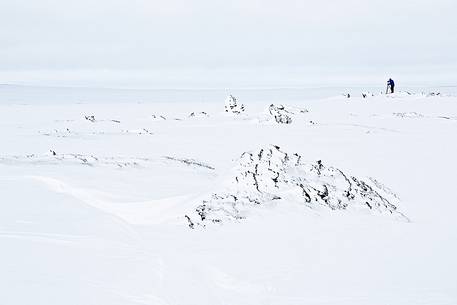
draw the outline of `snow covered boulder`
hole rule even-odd
[[[292,124],[292,119],[291,114],[288,110],[287,111],[283,105],[277,105],[271,104],[268,109],[269,114],[273,117],[276,123],[283,124]]]
[[[266,121],[273,121],[279,124],[291,124],[293,121],[293,117],[296,117],[297,115],[304,114],[308,112],[308,110],[303,108],[290,106],[287,106],[280,104],[279,105],[271,104],[268,108],[266,112]]]
[[[229,113],[235,114],[239,114],[245,111],[245,107],[244,104],[239,103],[235,97],[231,95],[230,95],[226,98],[225,103],[225,111]]]
[[[246,152],[242,154],[237,165],[233,171],[233,175],[229,180],[227,186],[220,191],[213,194],[198,205],[193,212],[186,216],[190,227],[201,226],[208,224],[245,219],[253,209],[257,209],[263,205],[274,202],[280,203],[284,202],[301,204],[313,209],[344,210],[361,211],[370,213],[391,215],[408,220],[397,209],[398,197],[386,187],[372,178],[362,179],[352,176],[335,167],[324,165],[320,160],[316,162],[304,162],[301,156],[295,153],[291,154],[283,151],[277,146],[272,145],[253,152]]]
[[[94,115],[87,115],[86,114],[85,119],[93,123],[96,121],[96,120]]]

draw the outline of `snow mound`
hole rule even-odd
[[[190,227],[203,226],[207,224],[245,219],[251,210],[261,205],[276,202],[289,202],[301,204],[313,209],[345,210],[362,211],[371,213],[392,215],[407,220],[405,216],[397,211],[398,197],[386,187],[374,179],[370,178],[363,180],[347,174],[337,168],[324,165],[320,160],[316,162],[303,162],[301,155],[286,153],[277,146],[272,145],[261,149],[255,152],[246,152],[242,154],[228,186],[221,192],[214,193],[211,197],[203,200],[191,214],[185,216]]]
[[[449,97],[454,95],[447,94],[443,94],[440,92],[420,92],[418,93],[406,91],[400,91],[393,94],[387,94],[386,97],[393,98],[422,98],[427,97],[425,98],[436,97]]]
[[[225,112],[231,113],[234,114],[239,114],[245,111],[245,107],[244,104],[238,102],[236,98],[232,95],[230,95],[226,98],[225,103]]]
[[[303,114],[309,111],[303,108],[288,106],[280,104],[279,105],[271,104],[268,108],[266,112],[266,116],[265,121],[273,121],[279,124],[290,124],[293,122],[293,118],[297,115]]]
[[[49,137],[64,138],[79,138],[91,136],[101,136],[105,135],[108,136],[131,135],[153,135],[154,133],[146,128],[130,129],[123,129],[117,130],[119,129],[95,130],[70,130],[68,127],[63,129],[56,129],[45,131],[39,130],[38,134]]]

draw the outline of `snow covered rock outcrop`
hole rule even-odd
[[[246,152],[242,154],[227,188],[221,192],[217,192],[200,203],[192,213],[186,216],[190,227],[203,226],[207,224],[244,219],[249,215],[249,211],[261,205],[273,202],[287,201],[304,205],[314,209],[324,208],[332,210],[349,210],[392,215],[407,219],[404,215],[397,211],[398,198],[389,189],[373,179],[363,180],[347,174],[337,168],[325,165],[320,161],[311,163],[302,161],[302,157],[296,153],[292,154],[284,152],[277,146],[272,145],[261,149],[255,152]]]
[[[87,115],[86,114],[85,119],[93,123],[96,121],[96,120],[94,115]]]
[[[239,114],[245,111],[245,107],[244,104],[238,102],[236,98],[232,95],[229,95],[225,101],[225,111],[229,113],[235,114]]]
[[[266,116],[265,121],[273,121],[279,124],[290,124],[293,122],[293,118],[297,115],[307,113],[308,111],[307,109],[289,106],[287,106],[280,104],[279,105],[271,104],[268,108],[266,112]]]
[[[279,105],[277,106],[273,104],[271,104],[268,110],[270,114],[274,119],[277,123],[284,124],[288,124],[292,123],[292,119],[291,114],[287,111],[283,105]]]
[[[198,118],[207,117],[209,116],[208,113],[204,112],[205,111],[202,111],[198,112],[191,112],[188,117],[191,118]]]

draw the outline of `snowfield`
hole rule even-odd
[[[250,101],[242,96],[205,100],[194,99],[163,103],[159,102],[67,103],[53,101],[39,104],[0,101],[0,207],[0,304],[5,305],[135,304],[180,305],[266,305],[324,304],[329,305],[403,305],[410,304],[457,305],[457,200],[455,195],[457,166],[457,97],[450,95],[399,93],[391,95],[341,96],[300,100]]]

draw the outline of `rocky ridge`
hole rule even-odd
[[[313,209],[344,210],[364,211],[369,213],[390,215],[406,220],[405,216],[397,210],[398,198],[389,188],[385,187],[375,179],[361,179],[350,175],[335,167],[324,165],[320,160],[315,162],[305,162],[299,154],[295,153],[291,154],[283,151],[277,146],[272,145],[253,152],[246,152],[242,154],[227,187],[223,190],[214,193],[199,204],[192,213],[185,215],[190,228],[211,224],[242,220],[248,217],[250,210],[268,203],[285,201],[298,203]]]

